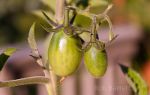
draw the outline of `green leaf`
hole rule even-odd
[[[42,68],[43,66],[42,59],[40,54],[39,53],[36,42],[35,37],[35,23],[33,23],[33,25],[31,27],[29,31],[28,40],[29,45],[32,50],[32,52],[31,56],[36,59],[36,61]]]
[[[108,1],[106,0],[90,0],[89,2],[90,6],[98,6],[107,5],[108,3]]]
[[[98,14],[103,12],[106,8],[108,4],[108,1],[106,0],[90,0],[89,5],[90,6],[89,10],[91,13]]]
[[[92,18],[90,14],[86,12],[78,12],[78,13],[75,18],[73,25],[80,27],[84,29],[90,30],[89,29],[90,26],[91,28],[92,20],[91,18]],[[84,42],[89,42],[90,40],[90,33],[86,32],[84,32],[80,34],[79,35],[82,40],[84,40]],[[81,30],[80,32],[82,32]]]
[[[5,55],[11,56],[16,50],[16,48],[7,48],[4,52]]]
[[[29,31],[28,40],[29,45],[30,47],[33,51],[37,50],[37,45],[35,39],[35,23],[33,23]]]
[[[85,41],[83,42],[90,42],[90,40],[91,34],[87,32],[83,32],[82,34],[79,34],[79,37],[83,40]]]
[[[78,13],[76,16],[75,21],[74,19],[74,24],[83,28],[89,28],[91,26],[92,20],[90,16],[88,15],[90,14],[84,13]]]
[[[137,95],[148,95],[148,87],[146,83],[142,77],[141,77],[139,73],[134,70],[130,68],[120,64],[121,68],[121,69],[125,75],[127,80],[127,81],[133,90]]]
[[[8,48],[1,54],[0,55],[0,72],[8,59],[16,50],[16,48]]]

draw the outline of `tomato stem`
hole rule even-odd
[[[65,8],[64,21],[64,27],[68,27],[69,25],[69,9],[67,8]]]
[[[50,79],[49,81],[49,78],[42,76],[35,76],[33,77],[22,78],[20,79],[12,80],[0,82],[0,87],[14,87],[23,85],[36,84],[44,84],[49,83]]]
[[[96,20],[96,16],[93,17],[93,22],[91,30],[91,40],[92,44],[94,42],[96,42],[96,36],[97,32],[96,27],[97,23]]]

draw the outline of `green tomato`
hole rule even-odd
[[[96,78],[103,76],[105,74],[107,67],[107,58],[106,51],[104,50],[97,49],[96,47],[92,45],[86,52],[85,50],[84,57],[84,62],[87,69],[90,74]]]
[[[62,28],[57,32],[53,34],[55,35],[53,35],[49,45],[48,55],[49,61],[51,68],[54,72],[57,75],[63,77],[70,75],[74,72],[75,72],[79,65],[81,61],[82,56],[82,52],[81,47],[82,49],[82,44],[80,38],[78,36],[74,35],[68,35],[64,33],[64,28]]]

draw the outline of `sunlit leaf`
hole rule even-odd
[[[0,72],[8,59],[16,50],[16,48],[6,48],[8,49],[4,50],[4,52],[0,54]]]
[[[90,33],[86,32],[83,32],[83,33],[79,35],[82,40],[84,40],[84,42],[90,42],[90,35],[91,37]]]
[[[16,50],[16,48],[8,48],[4,51],[4,55],[5,54],[9,56],[11,56]]]

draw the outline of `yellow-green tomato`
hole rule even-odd
[[[100,50],[96,48],[93,46],[91,46],[86,52],[85,50],[84,57],[84,62],[86,67],[88,71],[93,77],[97,78],[103,76],[105,74],[107,67],[107,58],[106,51],[104,50]]]
[[[51,68],[54,72],[57,75],[63,77],[67,76],[73,73],[74,72],[75,72],[81,61],[82,56],[82,52],[81,50],[82,46],[81,41],[78,36],[74,35],[72,35],[70,36],[64,33],[64,28],[61,29],[53,35],[49,45],[48,55],[49,61]]]

